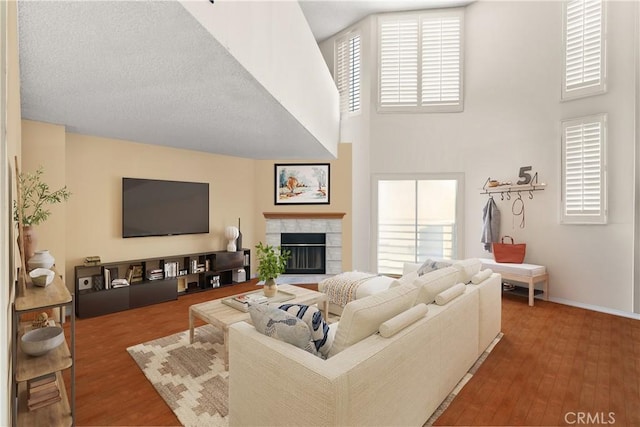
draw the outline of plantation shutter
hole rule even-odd
[[[380,91],[379,106],[417,106],[418,97],[418,16],[382,20],[380,26]]]
[[[335,79],[340,97],[340,112],[354,112],[360,110],[360,34],[354,34],[346,37],[336,42],[336,66]]]
[[[360,111],[360,35],[355,35],[349,39],[349,59],[350,63],[349,70],[349,98],[348,112]]]
[[[572,0],[564,3],[565,11],[564,21],[565,53],[563,98],[569,98],[604,92],[605,88],[604,69],[604,5],[602,0]]]
[[[460,99],[461,79],[461,19],[457,16],[437,18],[424,18],[422,24],[422,105],[458,104]]]
[[[463,55],[462,34],[464,13],[459,9],[445,12],[429,12],[395,15],[382,17],[379,21],[379,95],[378,106],[381,111],[462,112],[462,79]]]
[[[606,223],[605,172],[605,154],[604,145],[606,125],[606,115],[599,115],[563,122],[563,223]]]

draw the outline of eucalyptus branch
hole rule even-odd
[[[22,223],[26,226],[37,225],[44,221],[50,216],[51,212],[46,206],[66,201],[70,197],[71,193],[66,186],[51,193],[49,184],[44,183],[41,179],[44,172],[42,166],[34,173],[21,173],[18,177],[18,182],[21,188],[21,203]],[[18,222],[18,203],[14,200],[13,204],[14,214],[14,220]]]

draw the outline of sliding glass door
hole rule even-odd
[[[376,219],[374,224],[376,240],[375,259],[378,274],[402,274],[403,262],[420,262],[429,257],[452,259],[458,257],[460,246],[459,238],[462,221],[462,205],[463,197],[461,189],[462,175],[441,175],[380,177],[374,178],[375,206]]]

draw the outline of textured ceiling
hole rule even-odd
[[[19,1],[19,34],[22,118],[65,125],[70,132],[260,159],[291,158],[329,158],[329,152],[294,118],[177,2],[65,1],[43,2]]]
[[[289,159],[330,158],[331,154],[226,51],[177,1],[42,1],[20,0],[18,4],[22,118],[64,125],[69,132],[259,159]],[[322,40],[371,13],[388,11],[459,5],[459,0],[361,1],[307,0],[301,6],[317,40]]]

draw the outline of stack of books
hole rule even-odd
[[[156,280],[163,279],[163,270],[161,269],[152,269],[147,271],[147,279],[150,280]]]
[[[176,277],[178,276],[179,264],[178,262],[165,262],[164,265],[164,273],[165,277],[169,278],[172,277]]]
[[[55,403],[61,401],[61,396],[55,372],[35,380],[29,380],[27,383],[27,404],[30,411],[38,409]]]

